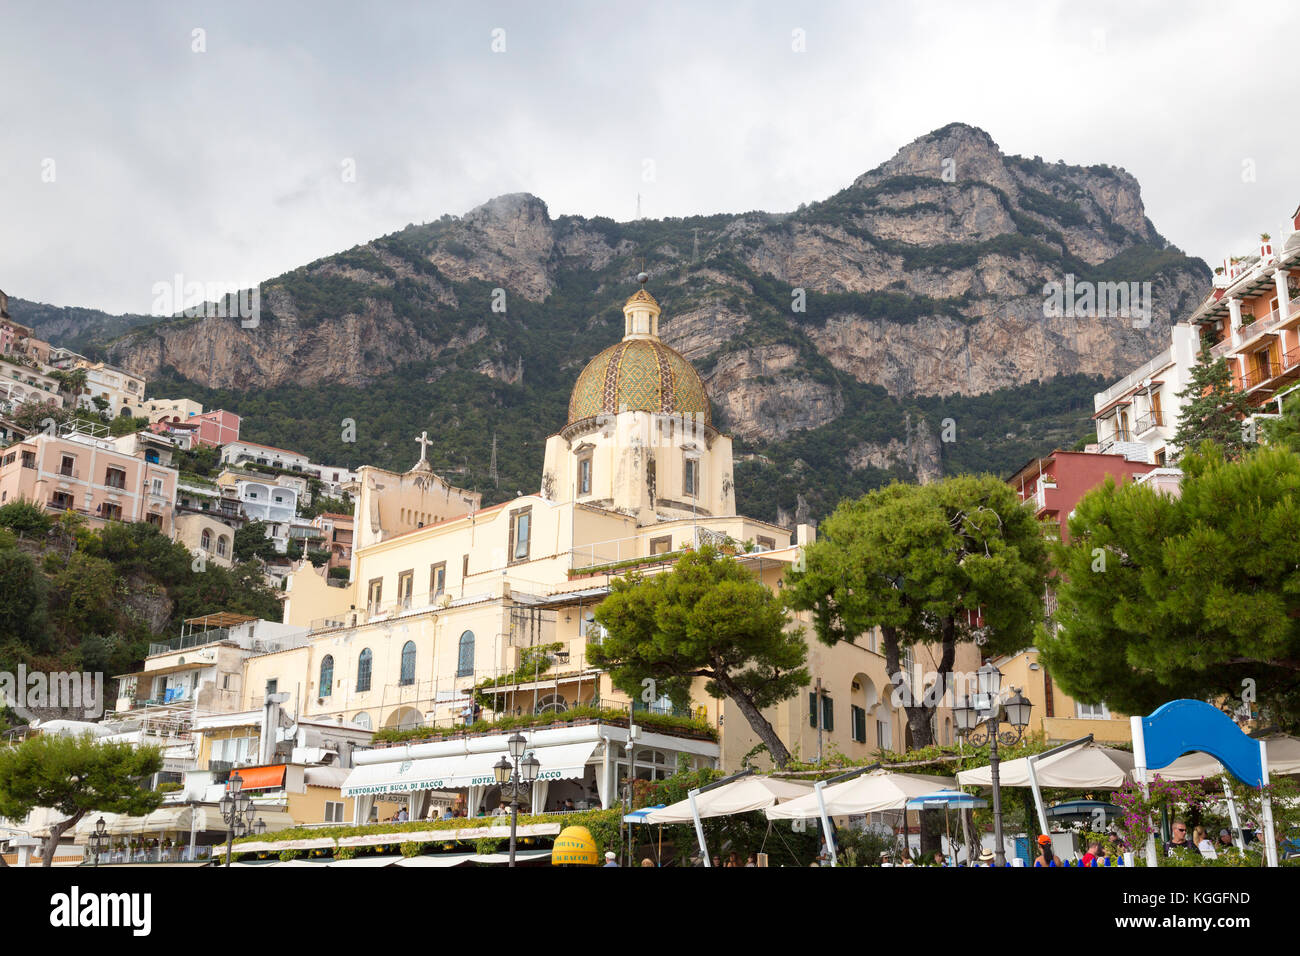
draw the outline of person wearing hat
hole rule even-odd
[[[991,867],[994,865],[995,855],[992,849],[986,848],[979,854],[977,866]]]
[[[619,866],[616,860],[616,854],[610,850],[605,853],[605,862],[604,867],[613,867],[617,868]]]
[[[892,867],[895,865],[891,862],[890,853],[887,849],[880,852],[880,867]]]
[[[1042,834],[1036,839],[1039,846],[1039,855],[1034,861],[1033,866],[1038,867],[1056,867],[1061,864],[1055,859],[1050,836],[1046,834]]]

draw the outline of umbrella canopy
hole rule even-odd
[[[1153,768],[1150,773],[1171,781],[1185,781],[1217,776],[1223,772],[1223,768],[1217,759],[1202,751],[1185,754],[1163,768]],[[1300,738],[1284,735],[1265,738],[1270,777],[1300,774]]]
[[[1039,787],[1077,789],[1120,789],[1131,779],[1134,761],[1132,753],[1089,743],[1042,758],[1035,763]],[[1005,787],[1030,787],[1028,757],[999,763],[999,784]],[[956,777],[962,785],[992,786],[991,769],[988,765],[959,772]]]
[[[906,809],[913,810],[942,809],[964,809],[983,808],[988,806],[987,800],[956,790],[942,790],[915,797],[907,801]]]
[[[828,816],[845,816],[904,809],[909,799],[944,788],[955,786],[955,781],[950,777],[897,773],[882,769],[824,788],[823,796]],[[821,815],[815,792],[769,808],[766,812],[769,819],[811,819]]]
[[[721,816],[769,808],[780,802],[791,800],[809,793],[811,784],[761,776],[747,776],[700,794],[695,803],[702,818]],[[693,819],[690,800],[686,799],[645,814],[644,822],[651,824],[691,823]]]
[[[663,809],[667,806],[663,804],[658,804],[629,812],[623,816],[623,822],[631,824],[643,824],[647,823],[646,816],[652,812],[658,810]]]

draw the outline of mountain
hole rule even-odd
[[[184,318],[144,324],[105,344],[110,360],[151,379],[151,395],[185,394],[248,415],[247,438],[300,449],[331,464],[410,466],[415,435],[426,428],[437,441],[430,460],[492,501],[538,486],[544,437],[564,424],[568,393],[585,362],[622,335],[621,307],[643,265],[665,313],[660,333],[706,377],[719,425],[737,437],[739,505],[751,514],[784,521],[823,515],[844,495],[858,493],[896,476],[924,480],[959,469],[1006,472],[1051,445],[1071,445],[1090,431],[1091,393],[1164,347],[1169,324],[1200,301],[1211,271],[1169,244],[1147,219],[1135,177],[1110,166],[1079,167],[1003,154],[983,130],[955,123],[920,138],[828,199],[785,213],[754,212],[618,223],[606,218],[551,217],[544,201],[526,193],[501,196],[464,214],[404,229],[262,283],[260,324],[247,330],[234,318]],[[1077,281],[1152,283],[1150,324],[1119,318],[1048,318],[1043,314],[1046,284]],[[501,448],[495,484],[488,480],[493,435]],[[345,444],[344,418],[356,421],[356,443]]]

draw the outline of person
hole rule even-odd
[[[728,856],[727,863],[724,865],[728,868],[740,868],[740,865],[737,851],[731,851]]]
[[[1209,859],[1217,859],[1217,855],[1213,843],[1210,841],[1207,830],[1202,826],[1198,825],[1193,831],[1192,843],[1204,858]]]
[[[407,822],[409,819],[408,811],[406,807],[402,807],[399,811],[396,817],[396,822]]]
[[[604,867],[611,867],[618,868],[618,864],[616,861],[616,854],[610,850],[605,853],[605,862]]]
[[[894,864],[891,861],[889,851],[885,850],[880,852],[880,867],[893,867]]]
[[[509,812],[504,802],[500,802],[494,810],[492,816],[504,816]]]
[[[747,858],[745,865],[746,868],[752,867],[757,868],[757,853],[750,853]]]
[[[947,865],[944,855],[941,851],[935,851],[933,858],[933,865],[942,867]]]
[[[576,810],[573,800],[570,798],[565,800],[564,805],[564,810],[567,812],[572,812]]]
[[[911,859],[909,850],[905,848],[902,852],[900,866],[905,867],[915,867],[915,862]]]
[[[454,818],[454,814],[452,808],[449,806],[445,808],[445,809],[443,814],[441,818],[443,820],[450,820]]]
[[[721,868],[721,858],[717,855],[712,855],[712,868]]]
[[[640,866],[644,868],[649,867],[653,868],[655,864],[651,859],[647,857],[642,859]]]
[[[975,865],[979,867],[991,867],[994,865],[995,855],[992,849],[986,848],[979,854],[978,861]]]
[[[1185,822],[1181,820],[1175,820],[1172,827],[1172,836],[1170,841],[1166,843],[1164,855],[1167,857],[1171,856],[1176,852],[1184,852],[1196,850],[1195,846],[1189,841]]]
[[[1037,839],[1039,847],[1039,856],[1034,860],[1033,867],[1055,867],[1060,865],[1054,856],[1054,853],[1050,836],[1046,834],[1042,834]]]
[[[1234,846],[1230,831],[1226,829],[1221,829],[1218,836],[1218,843],[1220,848],[1226,848]]]
[[[1081,865],[1085,867],[1092,867],[1097,865],[1096,862],[1100,854],[1100,843],[1095,841],[1088,844],[1087,852],[1083,856],[1081,860]]]

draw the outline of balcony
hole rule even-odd
[[[1244,390],[1248,392],[1257,388],[1272,380],[1281,370],[1280,364],[1269,361],[1252,363],[1247,367],[1244,382]]]
[[[1236,349],[1249,344],[1268,332],[1300,313],[1300,296],[1290,300],[1285,317],[1277,308],[1261,318],[1256,318],[1240,327],[1236,336],[1230,334],[1211,348],[1210,355],[1212,359],[1224,358]],[[1249,317],[1243,315],[1243,320]]]
[[[1140,436],[1154,428],[1163,427],[1164,423],[1161,411],[1154,410],[1144,415],[1137,418],[1133,430],[1135,435]]]

